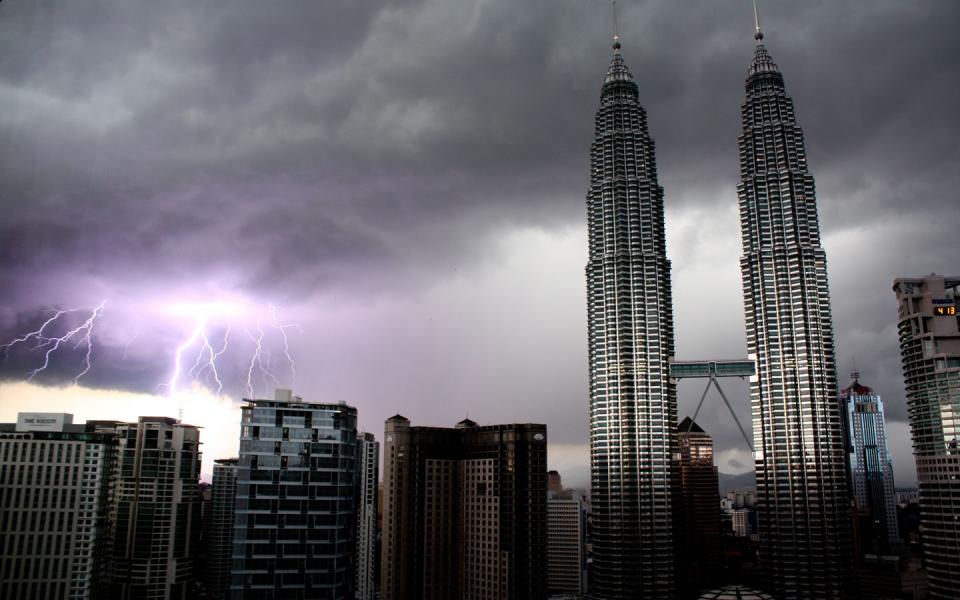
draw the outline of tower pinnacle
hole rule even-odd
[[[616,1],[617,0],[613,0],[612,4],[613,8],[613,28],[614,30],[613,43],[612,47],[616,53],[619,53],[621,46],[619,38],[617,22]]]
[[[757,4],[757,0],[754,0],[753,5],[754,5],[755,21],[755,32],[754,37],[758,43],[763,40],[763,34],[760,27],[760,23]]]

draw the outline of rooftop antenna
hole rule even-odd
[[[755,33],[754,37],[758,42],[762,40],[764,36],[762,32],[761,33],[760,23],[757,4],[757,0],[753,0],[753,4],[755,16]]]
[[[614,50],[619,50],[621,46],[619,39],[617,17],[616,0],[612,0],[613,13],[613,17],[614,41],[613,46]]]

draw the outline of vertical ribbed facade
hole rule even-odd
[[[674,347],[670,268],[665,249],[663,191],[658,183],[653,142],[647,130],[646,112],[638,102],[638,89],[624,63],[618,41],[603,85],[591,153],[591,180],[587,197],[589,260],[586,268],[588,312],[593,561],[590,583],[592,597],[610,600],[622,598],[673,598],[675,594],[675,563],[673,510],[676,405],[675,386],[668,374]]]
[[[377,596],[378,570],[377,542],[378,532],[377,520],[379,473],[379,444],[372,433],[365,432],[358,434],[357,444],[357,497],[357,538],[356,581],[355,600],[375,600]]]
[[[116,429],[119,446],[117,483],[111,518],[115,528],[112,558],[114,598],[121,600],[185,600],[190,597],[192,584],[196,576],[195,563],[200,524],[200,499],[197,490],[201,461],[199,428],[167,417],[140,417],[137,423],[117,424]]]
[[[380,598],[387,600],[547,600],[547,432],[545,424],[516,424],[481,426],[465,418],[453,428],[412,427],[409,420],[398,414],[386,421],[384,436],[383,514]]]
[[[893,286],[899,305],[898,332],[919,489],[921,539],[924,552],[924,565],[928,573],[930,599],[957,598],[960,588],[960,315],[960,277],[932,276],[896,279]]]
[[[108,572],[106,556],[110,540],[109,511],[116,458],[116,437],[73,424],[50,431],[13,431],[0,426],[0,598],[30,598],[84,600],[105,597]]]
[[[204,574],[207,592],[212,599],[221,600],[229,596],[232,561],[232,551],[235,522],[235,512],[237,485],[238,458],[216,460],[214,465],[212,495],[209,510],[208,524],[206,532],[207,567]]]
[[[899,545],[899,539],[892,463],[888,447],[882,398],[870,388],[859,383],[855,375],[853,383],[841,392],[842,407],[846,410],[850,445],[848,449],[851,491],[859,509],[867,513],[866,527],[860,534],[862,548],[865,553],[878,554],[888,554]]]
[[[757,44],[746,82],[746,98],[742,106],[742,134],[738,137],[741,181],[738,187],[743,249],[741,262],[748,350],[758,369],[751,383],[752,412],[762,563],[772,592],[778,599],[846,597],[850,563],[850,533],[842,418],[837,399],[834,344],[825,252],[821,246],[813,176],[808,172],[803,134],[795,119],[793,101],[785,93],[783,77],[762,43]]]

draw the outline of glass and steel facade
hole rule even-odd
[[[614,42],[614,54],[603,83],[591,152],[589,189],[587,196],[589,259],[586,269],[588,312],[593,561],[589,588],[592,597],[612,600],[622,598],[673,598],[675,594],[674,520],[676,392],[668,370],[674,347],[670,267],[665,245],[663,191],[658,183],[653,140],[649,135],[645,110],[639,103],[637,86],[622,59],[619,40]]]
[[[772,593],[779,599],[846,597],[850,575],[850,528],[842,417],[837,399],[834,339],[825,253],[821,245],[814,181],[808,169],[802,130],[797,123],[791,98],[786,94],[782,74],[772,60],[759,35],[746,82],[746,97],[741,109],[742,133],[738,138],[741,180],[738,187],[743,249],[741,260],[748,352],[756,362],[757,375],[750,380],[762,565]]]
[[[231,585],[231,598],[248,600],[345,600],[354,598],[356,529],[356,482],[357,410],[345,404],[310,404],[286,390],[277,390],[274,400],[250,399],[242,411]]]
[[[866,519],[859,533],[861,552],[875,554],[888,554],[899,545],[899,539],[892,463],[888,447],[882,398],[870,388],[861,384],[854,373],[854,382],[841,392],[841,407],[846,410],[849,441],[848,451],[851,491],[859,509],[864,512]]]
[[[960,311],[960,277],[932,276],[896,279],[893,288],[899,304],[899,339],[919,489],[921,539],[924,550],[924,565],[928,573],[930,599],[956,598],[960,585],[960,323],[957,316]]]

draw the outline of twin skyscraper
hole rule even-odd
[[[739,141],[740,179],[738,189],[743,248],[741,263],[748,352],[757,369],[751,383],[754,453],[759,506],[762,564],[771,591],[777,599],[846,597],[850,578],[848,502],[842,420],[838,405],[833,330],[824,250],[821,246],[813,177],[807,168],[803,137],[780,71],[766,50],[758,24],[754,56],[748,70]],[[654,147],[636,85],[622,57],[619,38],[615,36],[612,59],[603,83],[591,153],[591,180],[587,195],[589,259],[587,268],[593,545],[592,596],[602,600],[677,597],[679,543],[676,498],[678,485],[676,380],[671,377],[674,343],[670,262],[666,255],[663,190],[658,183]]]

